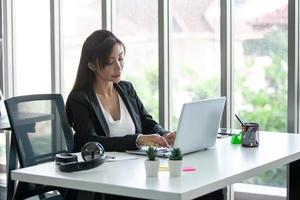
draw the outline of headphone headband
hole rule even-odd
[[[60,171],[65,172],[72,172],[86,170],[94,168],[104,163],[105,159],[105,157],[104,155],[99,158],[92,160],[80,162],[72,163],[63,163],[60,165],[59,166]]]
[[[82,147],[81,152],[82,157],[84,161],[78,163],[78,159],[76,155],[67,152],[65,153],[57,154],[55,160],[56,163],[59,167],[60,171],[65,172],[72,172],[86,170],[94,168],[104,163],[105,159],[105,154],[103,146],[100,143],[96,142],[88,142]]]

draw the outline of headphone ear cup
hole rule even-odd
[[[70,163],[77,163],[78,161],[78,157],[74,154],[70,154],[72,153],[64,152],[66,153],[57,154],[55,157],[55,161],[57,165],[65,164]]]
[[[84,145],[81,150],[81,154],[84,161],[87,161],[99,158],[104,155],[105,155],[104,147],[99,143],[97,142],[92,142],[94,141],[90,142],[89,142]]]

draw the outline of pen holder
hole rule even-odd
[[[259,145],[259,124],[257,123],[245,123],[241,126],[243,133],[243,135],[242,146],[247,147],[258,147]]]

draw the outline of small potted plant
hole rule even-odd
[[[159,159],[157,159],[157,151],[156,147],[152,146],[149,146],[147,150],[147,157],[148,157],[145,161],[145,168],[147,177],[156,177],[158,176],[159,168]]]
[[[171,150],[171,155],[170,155],[168,163],[169,167],[169,173],[171,177],[174,177],[181,176],[182,172],[183,158],[180,148],[175,148]]]

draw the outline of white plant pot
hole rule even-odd
[[[182,175],[182,172],[183,160],[168,160],[169,171],[169,175],[172,177],[177,177]]]
[[[146,176],[149,177],[156,177],[158,176],[159,168],[159,163],[160,165],[159,159],[153,160],[155,161],[151,161],[147,159],[145,160],[145,164]]]

